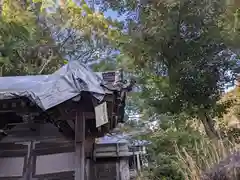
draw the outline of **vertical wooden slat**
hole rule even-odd
[[[116,170],[116,180],[121,180],[120,177],[120,161],[119,158],[116,162],[116,168],[115,166]]]
[[[140,172],[141,170],[140,159],[139,154],[136,154],[137,162],[137,171]]]
[[[86,179],[84,180],[90,180],[90,159],[87,159],[86,162]]]
[[[75,180],[85,180],[85,148],[84,144],[85,140],[85,117],[83,112],[82,111],[78,111],[77,113],[76,111],[75,126],[75,154],[76,158],[75,169]]]

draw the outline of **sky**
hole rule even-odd
[[[105,17],[111,17],[112,19],[116,19],[121,21],[125,19],[124,15],[120,16],[119,16],[117,12],[111,10],[107,10],[104,14]]]
[[[104,16],[107,17],[111,17],[112,19],[116,19],[121,21],[124,20],[124,16],[119,16],[117,12],[110,9],[108,10],[105,12],[104,11]],[[92,0],[86,0],[86,2],[90,5],[88,6],[92,6],[89,4],[92,3]],[[95,3],[94,8],[94,9],[98,11],[98,7]]]
[[[105,17],[110,17],[114,19],[119,19],[118,14],[117,12],[110,10],[108,10],[104,13]]]

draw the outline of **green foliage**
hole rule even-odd
[[[179,167],[179,155],[188,152],[195,160],[203,151],[196,148],[205,137],[194,123],[199,119],[204,125],[205,130],[209,136],[217,134],[213,118],[218,120],[231,106],[235,116],[239,116],[239,104],[231,100],[221,101],[222,93],[226,82],[231,82],[235,77],[227,72],[238,69],[234,60],[229,61],[233,51],[238,53],[239,25],[239,13],[238,6],[227,6],[223,0],[219,1],[180,0],[140,1],[133,0],[123,1],[102,0],[100,6],[103,11],[110,8],[117,10],[119,14],[124,14],[128,18],[122,23],[103,16],[102,12],[95,12],[84,0],[78,5],[72,0],[61,1],[60,7],[56,5],[53,0],[36,0],[32,3],[21,4],[17,1],[5,0],[3,5],[0,20],[0,57],[1,75],[15,75],[51,73],[69,60],[77,60],[90,65],[94,71],[104,71],[113,70],[119,67],[123,68],[128,74],[137,78],[140,92],[129,94],[126,113],[130,116],[141,115],[139,122],[129,121],[126,129],[133,132],[143,130],[150,133],[142,137],[152,142],[149,151],[151,164],[147,176],[152,179],[185,180],[186,178]],[[152,122],[158,123],[153,129],[149,128]],[[233,134],[237,137],[238,133],[228,131],[225,135]],[[221,130],[225,129],[220,126]]]
[[[231,47],[232,50],[238,54],[239,54],[238,50],[240,34],[239,27],[240,27],[239,10],[240,6],[239,1],[233,0],[235,1],[229,1],[227,5],[228,5],[225,12],[221,17],[218,25],[221,29],[222,36],[226,44]]]
[[[219,140],[215,140],[211,141],[205,136],[199,132],[198,128],[194,128],[193,126],[188,126],[187,122],[191,124],[192,121],[187,121],[186,116],[180,117],[170,117],[163,119],[166,122],[161,122],[160,127],[140,138],[149,139],[152,143],[148,148],[149,160],[150,166],[143,173],[142,179],[153,180],[157,179],[178,180],[187,180],[185,179],[194,180],[200,180],[201,178],[202,172],[207,172],[218,163],[225,158],[234,151],[239,150],[239,145],[232,141],[230,142],[228,138]],[[174,123],[168,123],[171,122],[178,122],[180,121],[182,122],[182,126],[174,125]]]
[[[37,21],[37,19],[40,14],[36,13],[34,9],[28,8],[29,4],[22,4],[18,1],[4,1],[2,8],[2,12],[0,22],[1,22],[0,26],[1,48],[0,47],[2,64],[1,67],[1,75],[13,75],[32,74],[36,74],[45,69],[45,64],[50,62],[46,58],[48,51],[46,51],[46,44],[50,45],[52,40],[50,34],[45,29],[43,32],[43,29]],[[50,67],[49,72],[53,71]],[[45,59],[42,58],[44,53]],[[42,52],[44,48],[46,52]],[[51,65],[55,65],[54,63]]]
[[[230,139],[232,139],[236,142],[240,142],[239,140],[240,131],[239,127],[240,123],[239,115],[240,109],[239,103],[240,95],[240,90],[238,86],[231,91],[227,93],[222,97],[222,101],[232,101],[231,106],[226,110],[228,111],[224,114],[223,118],[219,118],[219,125],[224,135]]]
[[[115,23],[104,18],[102,14],[93,12],[84,2],[79,6],[72,1],[65,1],[65,5],[60,7],[56,6],[55,2],[47,0],[37,1],[32,3],[28,2],[23,5],[21,2],[8,0],[10,1],[4,1],[2,8],[2,12],[0,28],[1,45],[0,49],[1,53],[1,75],[45,74],[53,72],[66,62],[63,60],[68,57],[68,60],[79,60],[85,63],[97,64],[99,60],[106,60],[110,55],[112,48],[109,44],[108,35],[117,34],[117,31],[109,29],[109,24]]]
[[[101,61],[102,62],[97,63],[92,66],[92,69],[97,72],[112,71],[114,71],[116,67],[116,64],[114,59],[110,58],[107,58]]]
[[[199,127],[192,129],[192,123],[196,120],[200,119],[208,136],[214,138],[220,134],[216,128],[215,120],[218,120],[232,107],[233,101],[220,101],[223,94],[226,83],[234,81],[235,75],[228,72],[236,72],[237,67],[235,59],[232,59],[233,52],[238,53],[239,46],[238,15],[237,6],[228,6],[225,1],[218,1],[214,0],[206,1],[189,0],[155,1],[141,1],[138,5],[137,1],[111,1],[105,0],[103,6],[117,10],[120,14],[132,10],[137,15],[133,18],[129,15],[127,20],[128,30],[120,43],[115,43],[121,52],[119,59],[120,66],[129,71],[134,72],[140,86],[141,91],[134,100],[130,99],[128,108],[143,114],[143,120],[145,124],[149,121],[161,121],[160,127],[156,127],[154,132],[143,138],[151,140],[150,155],[153,161],[150,170],[150,175],[154,179],[185,179],[178,170],[180,168],[176,165],[177,155],[174,146],[184,147],[192,155],[200,154],[195,147],[205,135],[199,132]],[[162,114],[173,115],[178,116],[178,118],[169,119],[163,123]],[[181,118],[182,113],[185,117]],[[127,42],[124,38],[128,38]],[[134,124],[131,126],[138,126]]]
[[[165,117],[167,116],[161,118],[160,126],[154,131],[142,137],[143,138],[151,141],[152,145],[148,146],[148,152],[150,160],[150,165],[148,169],[144,174],[146,179],[157,179],[178,180],[184,180],[184,178],[179,170],[179,164],[177,163],[178,159],[176,152],[176,147],[179,147],[187,149],[190,152],[194,154],[195,152],[195,145],[199,143],[203,137],[198,131],[186,125],[186,120],[184,116],[180,117]],[[178,125],[179,121],[181,121],[181,126]]]
[[[212,119],[216,116],[221,116],[230,103],[221,104],[219,102],[221,95],[225,88],[225,84],[234,80],[234,75],[226,73],[236,68],[236,63],[233,59],[230,61],[232,53],[228,51],[229,47],[227,47],[223,37],[223,31],[219,23],[223,21],[225,13],[228,8],[224,1],[220,1],[174,0],[172,1],[146,2],[140,5],[138,11],[138,19],[132,19],[128,27],[128,41],[123,41],[117,44],[124,55],[127,61],[122,61],[122,67],[126,66],[137,74],[139,82],[142,86],[142,97],[148,105],[155,108],[155,112],[177,114],[184,112],[190,116],[199,118],[203,123],[207,134],[212,137],[218,136]]]

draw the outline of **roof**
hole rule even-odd
[[[93,96],[101,101],[106,93],[106,89],[103,87],[107,85],[105,84],[103,77],[103,73],[94,73],[91,69],[77,61],[72,61],[67,64],[54,73],[49,75],[22,76],[8,77],[0,77],[0,100],[8,99],[12,99],[21,97],[25,97],[39,106],[43,110],[47,110],[77,96],[83,91],[92,93]]]
[[[125,137],[121,136],[116,136],[118,135],[112,136],[107,136],[106,134],[106,136],[99,138],[98,139],[97,144],[118,144],[116,143],[120,144],[125,143],[129,144],[129,142]]]
[[[109,136],[107,135],[103,137],[99,138],[98,139],[97,145],[98,144],[119,144],[126,143],[130,145],[131,146],[145,146],[149,144],[150,144],[150,142],[145,140],[137,140],[132,138],[127,135],[117,134],[119,135],[109,135]]]

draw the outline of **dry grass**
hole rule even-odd
[[[181,148],[176,147],[176,150],[179,162],[175,162],[179,165],[179,169],[183,175],[185,180],[201,180],[206,179],[202,176],[207,172],[216,171],[216,168],[214,171],[214,167],[218,167],[217,166],[220,162],[228,157],[232,154],[239,152],[240,152],[240,149],[239,144],[233,143],[229,141],[217,140],[215,141],[203,140],[200,144],[196,144],[195,147],[196,152],[195,154],[191,154],[184,149],[185,148],[179,149]],[[223,164],[224,169],[229,167],[225,164]],[[231,180],[235,179],[232,176]],[[213,180],[210,178],[205,178],[211,180]]]
[[[229,140],[216,140],[212,141],[203,138],[200,143],[196,142],[193,149],[191,149],[191,153],[184,148],[175,146],[177,158],[176,163],[178,169],[183,176],[185,180],[240,180],[240,144],[230,142]],[[142,174],[135,180],[164,180],[164,178],[152,177],[147,177]]]

